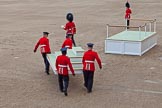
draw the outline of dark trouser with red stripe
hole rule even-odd
[[[69,84],[69,76],[67,74],[66,76],[64,75],[58,74],[58,79],[60,91],[67,93],[67,89]]]
[[[84,79],[84,85],[87,89],[89,93],[90,92],[92,91],[93,83],[94,71],[89,71],[85,70],[83,71]]]
[[[49,74],[49,67],[50,65],[47,59],[47,53],[42,53],[42,56],[44,60],[45,68],[46,73]]]

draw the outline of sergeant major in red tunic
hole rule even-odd
[[[76,35],[76,30],[75,23],[73,22],[70,22],[66,23],[66,24],[64,28],[64,30],[68,31],[66,33],[66,34],[71,33],[74,35],[75,33]]]
[[[72,41],[74,45],[75,46],[76,46],[74,38],[74,34],[76,34],[76,27],[74,22],[73,21],[73,14],[72,13],[68,13],[66,17],[66,18],[68,21],[65,26],[62,26],[63,29],[66,30],[66,34],[67,34],[71,33],[72,35]]]

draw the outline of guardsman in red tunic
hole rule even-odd
[[[34,54],[36,52],[38,47],[40,46],[40,51],[44,60],[45,67],[45,71],[47,74],[48,76],[49,74],[49,67],[50,65],[48,61],[46,55],[47,57],[47,54],[51,53],[49,42],[48,38],[47,38],[49,33],[47,32],[43,32],[43,37],[39,39],[39,40],[35,46],[34,50]]]
[[[76,27],[74,22],[73,21],[73,14],[72,13],[68,13],[66,17],[67,21],[68,19],[68,24],[67,22],[65,26],[61,26],[65,31],[66,29],[66,34],[71,33],[72,35],[72,41],[75,47],[76,45],[74,38],[74,34],[76,34]]]
[[[72,34],[70,32],[68,35],[67,33],[66,40],[63,42],[62,47],[62,48],[67,47],[65,48],[72,49],[72,41],[71,37],[72,39]]]
[[[130,15],[132,12],[130,8],[130,5],[128,1],[127,1],[125,5],[126,7],[125,16],[127,27],[128,30],[129,28],[130,22],[130,18],[131,16]]]
[[[64,94],[65,96],[69,95],[67,94],[67,90],[69,83],[69,78],[68,67],[70,68],[70,72],[71,71],[73,76],[75,76],[74,70],[71,63],[70,58],[66,56],[67,50],[67,48],[63,48],[61,49],[62,55],[58,56],[56,59],[56,65],[55,63],[58,74],[58,78],[60,90],[60,91],[65,93]]]
[[[93,48],[93,44],[91,43],[86,44],[88,45],[88,51],[87,51],[84,53],[82,61],[83,65],[83,69],[84,81],[84,85],[87,89],[88,94],[89,93],[92,92],[93,80],[95,68],[95,64],[94,63],[96,59],[100,69],[102,69],[101,61],[97,53],[98,52],[96,52],[92,50]]]

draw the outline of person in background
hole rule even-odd
[[[76,34],[76,27],[74,22],[73,21],[73,14],[72,13],[68,13],[66,17],[66,18],[68,21],[64,27],[63,25],[61,26],[65,31],[66,29],[66,35],[69,33],[73,34],[72,35],[72,41],[74,46],[76,46],[76,44],[74,38],[74,34]]]
[[[92,92],[93,81],[95,68],[95,64],[94,63],[96,59],[100,69],[102,69],[101,61],[97,53],[98,52],[96,52],[92,50],[93,48],[94,43],[93,45],[93,43],[89,43],[87,44],[88,48],[88,51],[85,52],[82,59],[83,67],[84,84],[84,85],[87,89],[87,92],[90,93]]]
[[[67,48],[61,48],[62,55],[59,55],[56,59],[56,63],[55,65],[58,73],[58,77],[59,87],[61,92],[64,92],[65,97],[66,96],[68,95],[67,91],[69,83],[69,78],[68,67],[69,65],[70,71],[71,71],[73,76],[75,76],[74,70],[71,63],[70,58],[66,56],[67,52]]]
[[[34,50],[34,54],[36,52],[38,47],[40,46],[40,51],[44,60],[45,67],[45,71],[47,74],[48,76],[49,74],[49,67],[50,65],[47,59],[47,54],[50,54],[51,52],[49,43],[48,34],[50,33],[46,32],[43,32],[43,37],[41,37],[35,46]]]
[[[129,29],[130,21],[131,16],[130,15],[132,12],[130,8],[130,5],[128,1],[127,1],[125,5],[126,7],[125,16],[127,29]]]

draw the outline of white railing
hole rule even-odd
[[[107,24],[107,39],[109,36],[109,28],[112,27],[110,28],[114,27],[117,28],[115,27],[122,28],[124,27],[127,31],[128,26],[130,28],[138,28],[139,33],[139,37],[141,37],[141,32],[143,27],[144,28],[145,34],[146,36],[147,29],[148,27],[147,26],[149,25],[149,30],[147,31],[151,32],[156,32],[156,19],[152,20],[138,19],[131,19],[129,20],[141,21],[145,21],[146,23],[142,26],[132,26],[118,25],[111,25]],[[152,30],[153,28],[153,31]]]
[[[149,31],[151,32],[156,32],[156,19],[152,20],[144,19],[131,19],[129,20],[139,21],[146,22],[146,27],[148,23],[149,25]],[[153,24],[153,27],[152,26]],[[152,30],[153,28],[153,31]]]

